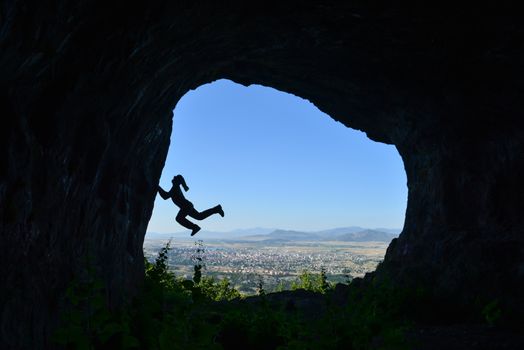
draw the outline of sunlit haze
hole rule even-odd
[[[312,103],[299,97],[270,88],[257,85],[246,87],[223,79],[189,92],[179,101],[174,111],[173,130],[170,147],[160,184],[166,190],[171,189],[171,180],[174,175],[183,174],[190,189],[185,194],[198,211],[221,203],[225,212],[225,218],[215,215],[197,223],[203,230],[224,231],[242,228],[263,227],[309,231],[356,225],[369,228],[403,228],[407,194],[406,177],[402,161],[394,146],[371,141],[364,133],[348,128],[317,109]],[[147,232],[166,233],[188,231],[174,220],[178,210],[171,200],[163,200],[158,195]]]

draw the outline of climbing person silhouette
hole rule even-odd
[[[199,212],[194,207],[193,203],[185,198],[180,188],[181,185],[187,193],[189,189],[184,178],[180,174],[173,177],[172,182],[173,186],[168,193],[159,186],[158,187],[158,191],[161,197],[165,200],[171,198],[174,204],[181,208],[176,217],[176,221],[183,226],[191,230],[192,230],[191,236],[195,235],[201,228],[197,225],[187,219],[186,215],[198,220],[202,220],[214,214],[218,214],[224,217],[224,212],[220,204],[212,208]]]

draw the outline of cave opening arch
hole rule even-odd
[[[524,262],[524,202],[524,176],[523,75],[520,41],[524,29],[518,10],[480,8],[414,7],[333,2],[318,4],[288,1],[270,5],[266,2],[233,3],[151,2],[134,5],[122,3],[65,7],[62,3],[25,5],[14,1],[2,7],[0,108],[9,118],[3,118],[0,133],[3,153],[0,170],[1,236],[0,279],[4,289],[0,299],[1,345],[7,348],[34,348],[43,343],[58,318],[57,311],[71,277],[82,271],[82,258],[88,249],[95,252],[94,262],[100,270],[112,305],[117,305],[137,290],[143,275],[142,242],[168,147],[173,103],[198,86],[223,77],[245,85],[259,83],[306,98],[331,117],[352,128],[364,131],[373,140],[395,145],[404,161],[408,183],[408,204],[403,234],[389,247],[384,263],[374,277],[386,274],[401,282],[422,283],[438,293],[466,301],[479,297],[501,300],[523,314]]]
[[[178,102],[175,109],[171,142],[161,181],[166,189],[171,186],[171,177],[180,172],[186,174],[187,181],[197,184],[194,191],[186,194],[207,206],[221,199],[235,220],[223,225],[211,218],[214,231],[259,227],[311,231],[359,225],[368,229],[381,228],[402,229],[407,195],[405,191],[406,181],[402,161],[393,146],[370,141],[363,133],[348,128],[319,111],[313,104],[296,96],[267,87],[256,85],[245,87],[228,80],[218,80],[189,92]],[[173,212],[179,210],[157,196],[155,202],[155,210],[161,205],[158,216],[153,215],[147,231],[172,233],[175,228],[183,229],[172,221]],[[205,195],[208,190],[214,195]],[[205,184],[206,189],[198,189]]]
[[[299,273],[300,269],[319,270],[318,264],[324,264],[330,279],[346,281],[342,270],[353,269],[352,276],[362,276],[363,271],[370,272],[383,257],[389,241],[398,235],[403,228],[407,193],[405,173],[401,159],[393,146],[370,141],[363,133],[348,128],[334,121],[307,101],[296,96],[258,85],[247,87],[225,80],[220,80],[188,92],[178,103],[173,113],[173,129],[169,151],[160,183],[165,190],[171,189],[171,177],[181,172],[192,190],[184,194],[201,210],[220,203],[227,213],[225,218],[212,216],[204,221],[192,221],[204,229],[194,237],[189,237],[189,231],[173,220],[179,208],[157,196],[146,236],[145,252],[148,257],[152,257],[160,239],[175,238],[182,250],[191,245],[191,240],[202,239],[210,246],[222,246],[234,258],[226,242],[218,243],[214,240],[244,240],[243,236],[266,235],[268,250],[277,241],[289,239],[287,246],[300,246],[302,241],[317,240],[319,246],[301,251],[295,260],[306,265],[289,270],[282,270],[279,274]],[[376,253],[371,254],[363,247],[350,248],[347,241],[360,234],[356,240],[383,241],[375,244]],[[247,263],[267,264],[249,254],[265,243],[254,240],[251,245],[244,243],[239,249],[246,254]],[[340,248],[345,252],[355,249],[351,254],[367,254],[365,268],[344,254],[336,253]],[[174,257],[178,269],[182,269],[187,277],[191,275],[192,265]],[[301,258],[308,251],[316,257],[312,266]],[[304,236],[296,242],[285,236],[292,234]],[[255,283],[245,276],[240,278],[245,286]],[[280,283],[278,279],[266,275],[274,286]],[[322,260],[321,250],[330,256]],[[220,272],[211,266],[210,274]],[[281,249],[274,254],[285,254]],[[284,268],[276,264],[275,269]]]

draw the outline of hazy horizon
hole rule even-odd
[[[327,228],[316,230],[301,230],[289,228],[272,227],[261,227],[239,228],[228,230],[212,230],[204,229],[192,238],[196,239],[203,234],[210,233],[225,234],[238,233],[242,233],[247,235],[252,234],[256,235],[260,234],[269,233],[280,230],[287,231],[292,231],[309,233],[313,233],[327,231],[347,229],[368,230],[375,230],[379,231],[382,230],[387,233],[396,232],[400,233],[403,228],[395,227],[365,227],[354,225],[347,225],[349,226]],[[146,237],[151,234],[156,235],[167,235],[171,234],[182,235],[189,235],[190,231],[182,229],[167,232],[149,231],[146,232]]]

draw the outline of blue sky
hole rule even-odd
[[[395,147],[369,140],[364,133],[346,127],[320,111],[310,101],[274,89],[257,85],[246,87],[227,80],[220,80],[188,92],[178,103],[174,111],[173,130],[169,152],[160,182],[165,191],[170,189],[172,175],[183,174],[190,189],[185,195],[199,211],[221,203],[226,214],[224,218],[216,215],[198,223],[204,230],[225,231],[242,228],[263,227],[302,230],[316,230],[347,226],[403,228],[407,196],[406,177],[402,161]],[[147,231],[165,233],[187,231],[173,220],[179,210],[170,200],[164,201],[158,195]]]

